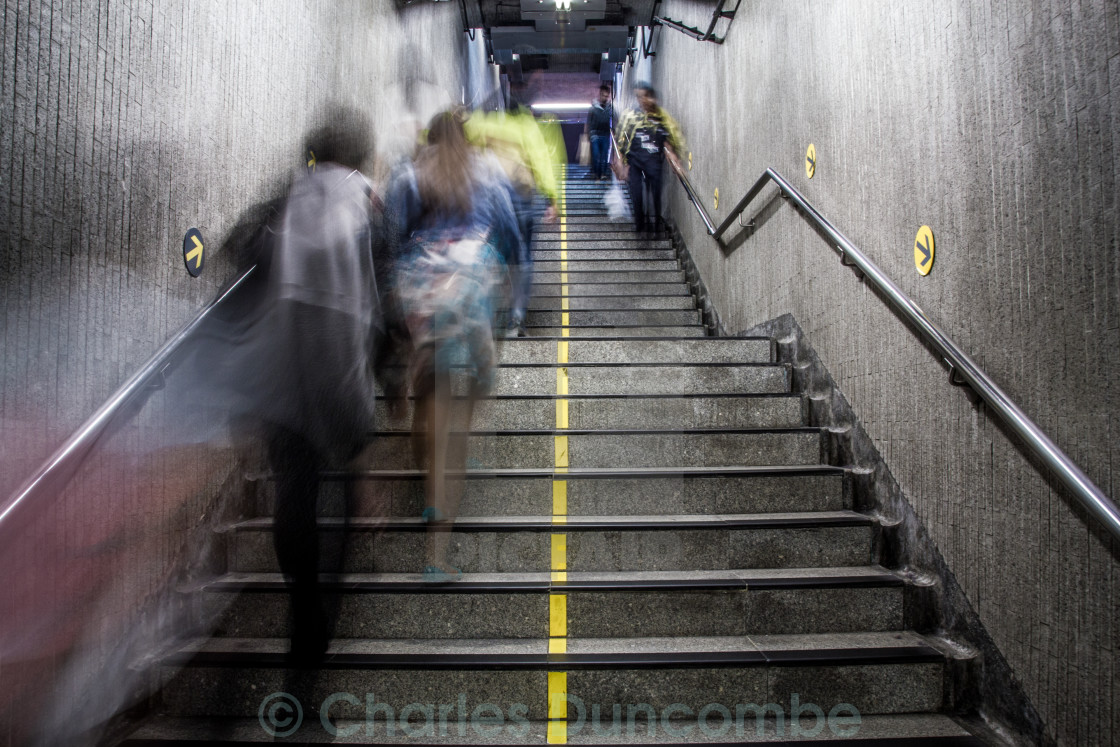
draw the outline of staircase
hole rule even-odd
[[[335,584],[341,608],[336,636],[322,669],[298,672],[285,668],[287,599],[272,551],[268,500],[228,531],[228,571],[204,586],[207,604],[224,611],[214,637],[193,642],[170,659],[157,714],[124,742],[135,747],[191,740],[235,744],[274,741],[347,744],[546,744],[813,742],[962,745],[980,743],[944,712],[954,706],[953,656],[935,640],[907,629],[908,585],[901,576],[875,563],[872,518],[852,510],[845,470],[824,463],[826,432],[807,425],[806,408],[768,338],[708,338],[670,241],[638,240],[627,225],[608,223],[601,203],[605,187],[570,169],[558,225],[543,226],[535,243],[536,292],[527,321],[530,338],[505,340],[496,388],[476,412],[462,506],[452,545],[464,578],[451,584],[424,583],[418,573],[424,559],[423,476],[413,463],[405,423],[377,435],[362,488],[391,502],[388,525],[360,516],[351,521],[350,574]],[[322,501],[323,522],[339,525],[337,501]]]

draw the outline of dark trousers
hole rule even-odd
[[[341,572],[345,553],[346,532],[345,525],[322,536],[317,523],[317,510],[321,471],[327,467],[327,460],[308,439],[288,429],[276,428],[269,439],[268,455],[276,480],[273,538],[279,566],[290,585],[291,654],[294,659],[314,661],[324,653],[331,635],[336,610],[326,608],[319,582],[319,570]],[[350,515],[352,485],[347,481],[342,517]]]
[[[608,160],[610,149],[610,135],[593,135],[590,136],[591,168],[592,174],[597,178],[605,177],[608,173]]]
[[[529,298],[531,294],[533,271],[533,259],[531,251],[531,245],[536,226],[540,218],[540,212],[533,204],[533,196],[526,197],[515,193],[513,200],[513,205],[521,232],[522,240],[516,259],[516,267],[510,267],[513,280],[513,293],[511,315],[511,321],[517,324],[524,322]]]
[[[662,164],[658,162],[652,163],[634,159],[630,159],[628,183],[631,197],[636,231],[657,231],[661,224],[661,192]],[[649,199],[648,207],[652,209],[651,216],[643,199]]]

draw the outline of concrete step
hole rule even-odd
[[[576,196],[570,196],[566,198],[559,214],[566,218],[583,213],[592,212],[607,217],[609,213],[605,203],[605,194],[587,194]],[[630,199],[626,199],[624,203],[630,206],[634,205]]]
[[[584,363],[637,363],[695,365],[711,363],[768,363],[772,360],[771,339],[762,337],[713,337],[702,339],[666,339],[622,340],[611,338],[573,340],[566,343],[566,352],[562,352],[559,341],[547,341],[528,338],[510,338],[502,342],[501,362],[505,364],[522,363],[555,363],[562,353],[569,364]]]
[[[790,428],[804,425],[802,401],[799,395],[698,396],[687,395],[659,397],[619,395],[615,396],[566,397],[568,427],[583,430],[612,429],[647,430],[651,429],[682,430],[705,428]],[[470,427],[475,431],[548,429],[556,426],[558,398],[545,396],[489,397],[476,403]],[[377,403],[376,421],[382,430],[411,430],[411,401],[404,416],[394,419],[383,400]]]
[[[652,431],[503,431],[486,434],[469,434],[467,456],[476,460],[482,469],[549,468],[555,466],[559,450],[566,446],[566,457],[571,468],[658,467],[713,467],[767,465],[800,465],[817,464],[821,462],[822,436],[819,428],[770,430]],[[380,432],[366,450],[367,458],[380,469],[416,469],[408,433]]]
[[[833,511],[851,508],[841,468],[819,465],[795,467],[741,467],[727,468],[570,470],[561,477],[568,516],[776,513],[784,511]],[[450,480],[465,481],[460,508],[461,516],[548,515],[555,510],[557,472],[550,468],[538,470],[472,470],[450,473]],[[419,517],[426,504],[424,485],[426,473],[413,470],[398,471],[367,469],[348,472],[329,472],[320,488],[319,513],[324,516],[342,516],[342,481],[356,480],[357,505],[352,510],[354,516]],[[259,517],[273,515],[271,483],[267,482],[255,491],[257,502],[247,509]]]
[[[529,310],[563,310],[565,299],[569,311],[606,309],[617,310],[644,310],[689,309],[695,308],[695,299],[689,294],[667,295],[624,295],[590,296],[568,294],[564,296],[555,295],[551,296],[539,295],[530,298],[528,306]]]
[[[581,204],[565,206],[563,213],[566,222],[571,221],[574,217],[589,216],[598,216],[600,220],[609,220],[609,214],[605,204],[601,201],[585,202]]]
[[[493,396],[557,395],[558,391],[571,395],[629,394],[634,395],[733,394],[789,393],[789,368],[784,364],[753,363],[667,364],[623,364],[571,363],[559,369],[555,362],[542,364],[503,364],[497,368],[493,389],[488,393]],[[459,381],[459,387],[466,387],[466,382]]]
[[[590,310],[569,312],[528,310],[526,314],[526,323],[531,326],[544,325],[561,325],[565,323],[574,325],[599,326],[623,324],[636,325],[675,325],[696,324],[701,322],[700,311],[695,309],[679,309],[677,310]],[[567,320],[562,319],[561,314],[569,314]]]
[[[642,337],[708,337],[708,328],[700,324],[692,325],[570,325],[525,325],[530,337],[557,339],[571,337],[602,337],[607,335],[619,338]]]
[[[773,704],[788,712],[797,693],[799,707],[812,703],[827,714],[840,704],[850,705],[861,714],[934,713],[943,706],[942,681],[947,658],[929,640],[909,632],[888,633],[623,639],[570,639],[565,654],[549,654],[549,640],[472,639],[431,641],[347,639],[333,641],[317,677],[302,677],[284,664],[287,640],[219,638],[188,643],[167,660],[162,698],[169,714],[254,717],[264,712],[273,693],[289,693],[293,683],[302,682],[300,694],[311,704],[322,704],[331,693],[357,694],[350,698],[336,698],[329,708],[328,718],[366,719],[367,697],[398,712],[409,704],[457,704],[465,711],[489,702],[529,720],[548,717],[549,672],[565,672],[569,720],[579,719],[578,705],[597,705],[609,714],[614,704],[646,703],[656,714],[678,705],[697,713],[711,704],[721,704],[735,714],[737,704]]]
[[[676,252],[672,249],[644,248],[592,248],[574,249],[570,247],[566,250],[568,261],[606,260],[675,260]],[[533,248],[532,253],[534,262],[564,259],[561,249]]]
[[[850,508],[842,469],[825,465],[784,466],[756,466],[713,468],[571,469],[563,474],[568,515],[646,514],[717,513],[769,513],[792,510],[824,511]],[[470,468],[464,472],[450,472],[449,479],[466,480],[460,512],[465,516],[523,515],[546,514],[553,510],[555,472],[552,468],[499,470]],[[371,468],[327,472],[319,506],[321,515],[340,516],[342,504],[337,502],[343,481],[356,480],[365,508],[357,508],[355,515],[419,516],[424,506],[424,471],[375,469]],[[256,515],[272,515],[270,490],[259,490]]]
[[[626,295],[669,296],[690,295],[689,285],[681,278],[673,278],[666,282],[603,282],[581,283],[571,282],[573,273],[567,273],[569,282],[561,282],[561,277],[551,278],[546,281],[533,278],[532,291],[533,296],[561,296],[564,289],[571,296],[605,296]]]
[[[573,271],[561,272],[557,270],[545,272],[540,269],[539,263],[535,263],[533,277],[534,289],[539,284],[567,284],[571,287],[576,286],[598,286],[610,284],[619,284],[625,287],[641,284],[658,285],[680,284],[688,286],[684,271],[676,269],[662,270],[605,271],[599,272]]]
[[[611,237],[626,237],[624,233],[634,238],[634,224],[628,223],[605,221],[597,225],[593,223],[570,223],[566,220],[562,226],[558,223],[538,223],[533,231],[533,236],[539,236],[543,239],[558,239],[561,229],[570,236],[604,237],[605,240]]]
[[[569,234],[564,241],[565,247],[560,247],[561,241],[558,237],[540,235],[535,237],[532,246],[532,250],[553,250],[563,248],[574,252],[598,249],[628,249],[673,250],[672,242],[667,239],[641,239],[631,235],[623,237],[609,237],[605,239],[592,239],[579,234]]]
[[[677,278],[662,282],[572,282],[572,273],[566,271],[567,278],[556,277],[544,282],[533,277],[531,296],[563,296],[565,291],[571,296],[692,296],[688,283]]]
[[[599,215],[582,215],[579,210],[574,214],[570,213],[565,215],[565,226],[571,226],[596,227],[596,230],[611,230],[610,226],[626,226],[629,230],[633,230],[632,222],[624,221],[617,222],[609,220],[606,213],[604,209]],[[559,223],[550,224],[554,228],[559,228]],[[597,228],[601,226],[606,228]]]
[[[703,338],[708,336],[708,329],[700,323],[688,325],[647,325],[643,324],[581,325],[553,325],[531,324],[526,326],[529,337],[559,339],[565,336],[571,338],[612,336],[617,338],[684,337]]]
[[[568,428],[587,430],[607,429],[616,430],[743,428],[790,428],[805,425],[801,398],[796,395],[752,395],[729,397],[683,395],[664,397],[619,396],[567,397]],[[556,397],[494,397],[477,402],[471,427],[477,431],[546,429],[555,426],[557,414]],[[378,403],[377,420],[383,430],[407,430],[412,427],[409,415],[393,420],[384,403]]]
[[[854,511],[702,516],[637,516],[607,517],[569,516],[564,523],[555,523],[551,517],[462,517],[443,530],[451,532],[449,562],[467,573],[504,573],[547,572],[553,567],[554,536],[566,536],[566,567],[569,572],[645,571],[649,572],[847,566],[867,565],[873,522],[867,517]],[[321,529],[335,536],[346,532],[346,572],[419,573],[425,565],[425,545],[429,526],[419,517],[361,519],[319,518]],[[229,570],[236,572],[277,572],[278,568],[273,546],[271,518],[257,518],[237,522],[231,526],[228,547]]]
[[[564,232],[569,242],[590,240],[595,241],[635,241],[639,239],[629,224],[618,223],[613,225],[610,229],[596,229],[592,227],[577,226],[565,227]],[[534,240],[549,241],[559,241],[560,228],[556,225],[542,226],[537,227],[534,233]]]
[[[734,712],[726,732],[718,714],[702,727],[693,719],[671,719],[668,723],[673,731],[667,733],[664,724],[655,719],[651,729],[645,714],[636,712],[631,731],[625,707],[620,711],[619,730],[629,745],[664,745],[673,740],[703,743],[703,736],[722,744],[810,744],[817,743],[911,747],[981,747],[985,744],[952,719],[940,714],[861,715],[858,726],[850,724],[843,710],[831,722],[826,718],[819,732],[810,713],[800,716],[796,730],[787,713],[779,722],[773,715],[758,719],[748,710],[740,720]],[[197,741],[219,746],[251,744],[275,741],[261,726],[260,718],[200,718],[162,716],[145,724],[122,743],[128,747],[151,747]],[[328,731],[310,708],[301,723],[285,741],[292,744],[328,743],[341,745],[416,744],[416,737],[408,735],[399,720],[393,736],[386,734],[383,721],[373,721],[368,734],[365,720],[330,719],[334,730]],[[440,736],[439,744],[448,747],[479,747],[497,743],[493,725],[467,718],[460,736],[457,714],[449,710],[444,730],[436,716],[430,734],[424,721],[408,728],[418,731],[418,736]],[[610,708],[602,708],[600,722],[585,721],[580,727],[574,721],[565,728],[567,743],[575,745],[602,744],[605,739],[619,740],[620,736],[611,734],[614,723]],[[507,734],[499,744],[515,747],[547,744],[548,738],[546,721],[528,721],[523,724],[512,721],[503,728]]]
[[[560,260],[538,260],[534,262],[534,278],[540,278],[543,273],[580,272],[608,279],[609,273],[662,272],[676,272],[680,270],[677,260],[598,260],[569,258],[566,262],[566,271]]]
[[[568,638],[667,636],[713,636],[788,633],[878,632],[902,628],[904,582],[895,574],[877,566],[738,570],[733,571],[568,573],[566,583],[552,582],[550,573],[491,574],[471,573],[451,584],[425,583],[415,574],[346,574],[324,582],[323,590],[337,607],[336,638],[548,638],[550,594],[566,594]],[[290,636],[288,585],[280,573],[230,573],[201,586],[204,614],[216,621],[213,635],[242,638]]]

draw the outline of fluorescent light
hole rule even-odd
[[[536,103],[530,105],[532,109],[545,111],[560,111],[583,110],[590,108],[590,103],[580,103],[559,102],[555,103]]]

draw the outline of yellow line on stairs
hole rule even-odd
[[[565,212],[565,184],[562,177],[558,202],[560,247],[561,326],[561,339],[557,343],[557,375],[556,430],[565,430],[569,427],[568,414],[568,352],[569,322],[566,219]],[[548,710],[547,743],[552,744],[567,744],[567,672],[548,672]],[[567,652],[567,594],[549,593],[549,654],[562,654]],[[567,577],[566,533],[553,533],[551,539],[551,577],[553,582],[565,582]],[[567,480],[553,478],[553,525],[565,524],[567,517]],[[569,466],[567,435],[555,435],[555,472],[557,477],[566,472]]]

